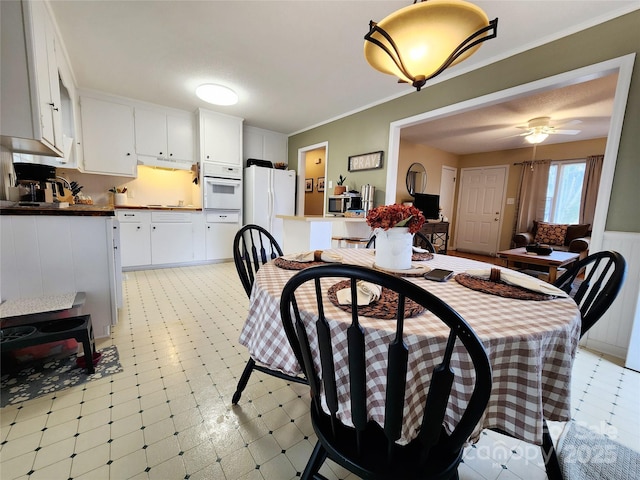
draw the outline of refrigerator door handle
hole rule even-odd
[[[267,188],[268,196],[268,215],[269,231],[273,233],[274,206],[274,187],[273,183],[274,181],[273,174],[272,170],[268,170],[268,184]]]

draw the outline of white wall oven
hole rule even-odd
[[[239,210],[242,208],[242,202],[243,198],[242,189],[242,171],[240,167],[207,163],[203,163],[203,207],[206,209],[216,209]]]

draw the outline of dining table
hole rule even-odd
[[[451,255],[433,254],[428,260],[412,262],[411,272],[438,268],[452,270],[455,277],[443,282],[429,281],[419,274],[404,277],[440,298],[460,314],[476,333],[485,347],[492,369],[492,390],[489,402],[475,433],[475,438],[485,428],[498,429],[518,439],[538,445],[542,444],[544,420],[566,421],[570,419],[570,387],[572,366],[580,336],[581,317],[578,307],[570,297],[550,296],[534,300],[501,296],[470,288],[456,280],[456,275],[471,271],[490,270],[494,265]],[[278,266],[274,259],[262,266],[256,274],[251,294],[248,314],[238,341],[246,347],[254,360],[271,368],[293,375],[301,374],[301,370],[285,333],[279,312],[281,292],[285,284],[298,271]],[[430,312],[425,311],[405,320],[405,342],[415,361],[410,361],[405,399],[405,422],[399,443],[404,444],[415,438],[424,410],[425,394],[431,372],[440,357],[442,341],[432,341],[437,336],[447,339],[448,331],[437,327],[438,323]],[[386,343],[395,331],[395,322],[379,318],[360,318],[366,332],[369,369],[380,372],[378,385],[371,386],[368,407],[369,419],[384,424],[384,373],[386,369]],[[447,415],[450,420],[460,415],[461,401],[470,386],[462,385],[469,363],[460,362],[453,368],[458,370]],[[342,263],[375,268],[375,249],[345,249],[330,250],[342,258]],[[351,315],[337,306],[330,305],[325,308],[325,314],[331,321],[348,325]],[[346,358],[346,333],[334,338],[334,355]],[[342,397],[339,414],[348,424],[350,415],[347,395]],[[298,307],[311,309],[315,300],[309,289],[308,302],[298,299]]]

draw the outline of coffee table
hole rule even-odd
[[[536,265],[548,268],[549,283],[554,283],[557,277],[557,272],[558,268],[567,266],[579,259],[580,254],[576,253],[561,251],[554,251],[548,255],[540,255],[527,252],[525,247],[497,252],[497,256],[505,259],[507,268],[516,263],[528,265]]]

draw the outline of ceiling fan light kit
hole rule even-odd
[[[578,134],[581,130],[558,130],[554,127],[550,125],[551,118],[547,116],[548,117],[539,117],[529,120],[526,126],[518,127],[519,128],[526,128],[527,132],[521,134],[529,144],[538,144],[547,139],[550,134],[556,134],[573,135]]]
[[[533,144],[538,144],[544,141],[548,136],[548,134],[540,132],[534,132],[525,136],[525,139],[528,143]]]
[[[365,35],[364,54],[367,61],[373,68],[387,74],[397,76],[400,82],[410,83],[419,91],[429,79],[433,78],[449,67],[461,62],[477,51],[483,42],[496,37],[498,18],[489,21],[487,15],[477,6],[461,0],[418,0],[413,4],[394,12],[379,22],[370,21],[369,32]]]

